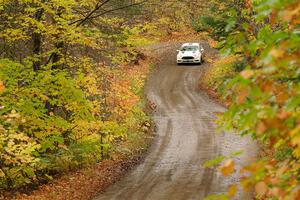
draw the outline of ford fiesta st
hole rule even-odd
[[[203,54],[204,50],[202,46],[198,43],[184,43],[178,51],[177,49],[178,54],[177,55],[177,64],[189,63],[193,63],[200,64],[203,62]]]

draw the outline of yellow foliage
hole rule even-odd
[[[228,190],[228,196],[230,197],[234,197],[236,194],[238,189],[237,185],[231,185]]]
[[[206,69],[208,70],[205,74],[202,80],[202,81],[205,85],[212,86],[215,88],[218,88],[221,83],[227,78],[225,77],[234,77],[232,76],[237,73],[234,71],[233,64],[237,59],[238,58],[234,56],[231,56],[223,58],[215,61],[210,68]],[[210,60],[212,59],[208,58],[206,59]]]

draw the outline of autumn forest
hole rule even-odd
[[[234,174],[240,174],[238,179],[226,186],[225,190],[207,191],[202,199],[210,200],[245,199],[238,193],[247,193],[252,195],[251,199],[290,200],[300,199],[300,13],[300,2],[296,0],[221,0],[206,1],[200,0],[165,1],[151,0],[0,0],[0,199],[91,199],[100,193],[100,189],[76,198],[65,192],[64,196],[36,196],[34,191],[47,186],[66,174],[72,176],[80,171],[91,179],[97,172],[107,183],[104,189],[121,179],[130,170],[147,160],[156,145],[168,137],[171,142],[164,144],[166,148],[172,145],[172,136],[159,134],[172,122],[160,126],[159,121],[169,116],[171,121],[178,105],[179,110],[185,105],[180,96],[185,95],[192,101],[192,95],[187,90],[170,102],[164,102],[168,94],[162,92],[163,88],[152,86],[154,92],[149,92],[146,87],[152,87],[151,74],[164,73],[159,69],[171,65],[168,56],[175,61],[176,50],[181,43],[199,41],[204,47],[205,63],[199,66],[173,66],[178,75],[193,72],[197,80],[192,87],[225,107],[225,112],[214,111],[215,119],[209,122],[209,126],[216,127],[211,135],[223,132],[236,135],[240,138],[249,137],[258,153],[246,164],[236,162],[243,153],[242,149],[227,154],[217,153],[210,157],[202,158],[199,153],[200,170],[212,170],[226,180]],[[115,199],[160,200],[148,190],[149,196],[134,198],[119,197]],[[188,199],[188,191],[183,184],[181,194],[187,194],[183,198],[177,196],[177,200]],[[169,95],[177,95],[176,91],[183,83],[177,82],[179,86],[164,91],[172,91]],[[95,170],[106,166],[113,171],[109,173]],[[122,171],[116,180],[110,177],[115,176],[114,168]],[[155,96],[155,91],[162,100],[148,99],[149,95]],[[161,79],[162,87],[168,87],[168,79]],[[184,135],[177,145],[186,144]],[[202,112],[200,107],[190,112]],[[193,180],[205,186],[205,181]],[[176,199],[166,195],[163,199]],[[163,159],[164,153],[155,160]],[[173,106],[175,111],[167,112]],[[186,121],[181,119],[182,127]],[[175,175],[177,168],[172,169]]]

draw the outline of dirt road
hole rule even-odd
[[[176,51],[180,44],[172,44],[170,45],[161,45],[152,47],[161,55],[162,59],[161,63],[158,68],[151,76],[147,86],[147,94],[150,100],[157,104],[157,109],[154,118],[158,128],[156,139],[144,161],[140,166],[133,170],[122,180],[109,188],[93,200],[202,200],[208,194],[215,193],[226,192],[226,188],[237,180],[238,175],[236,174],[229,178],[223,178],[219,173],[217,169],[206,169],[202,166],[205,161],[212,159],[220,155],[228,155],[233,152],[237,151],[244,150],[243,154],[234,161],[239,165],[247,161],[256,155],[255,146],[251,143],[249,138],[241,138],[232,133],[226,133],[216,134],[215,127],[216,112],[224,112],[225,109],[208,98],[206,94],[197,89],[198,80],[204,68],[209,66],[208,62],[202,65],[190,66],[177,66],[175,61]],[[205,43],[203,43],[207,56],[217,53]],[[250,199],[249,195],[239,194],[236,199],[243,200]]]

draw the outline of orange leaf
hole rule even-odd
[[[288,94],[285,92],[281,92],[277,95],[276,100],[276,102],[279,104],[285,103],[289,98]]]
[[[278,185],[280,182],[279,178],[275,177],[276,178],[271,178],[270,181],[271,184],[274,185]]]
[[[257,135],[261,135],[264,134],[267,129],[268,129],[264,122],[260,122],[257,124],[256,131]]]
[[[235,165],[233,160],[230,159],[230,160],[225,161],[224,166],[223,164],[220,168],[220,170],[223,176],[228,176],[234,172]]]
[[[210,39],[208,39],[208,44],[209,42],[210,47],[214,48],[217,47],[218,43],[217,41]]]
[[[235,185],[231,185],[228,190],[228,196],[231,197],[235,196],[235,195],[237,192],[237,186]]]
[[[237,97],[237,103],[240,105],[244,103],[248,95],[248,91],[246,90],[242,90]]]
[[[263,91],[268,93],[272,91],[273,87],[273,82],[272,82],[268,80],[264,80],[260,82],[260,87],[261,87]]]
[[[294,190],[291,196],[291,200],[296,200],[300,199],[300,187],[298,187],[295,189]]]
[[[5,88],[4,84],[1,80],[0,82],[0,92],[2,92]]]
[[[253,70],[245,70],[240,73],[243,78],[247,79],[251,78],[254,74]]]
[[[270,195],[274,197],[283,197],[284,196],[284,192],[279,188],[278,187],[274,187],[270,189],[269,194]]]
[[[271,147],[271,148],[278,142],[278,138],[273,136],[270,136],[269,141],[269,147]]]
[[[291,113],[284,111],[286,110],[281,110],[277,115],[278,118],[282,120],[284,120],[288,118],[291,114]]]
[[[241,179],[241,184],[244,190],[244,191],[249,192],[250,190],[251,188],[252,190],[252,185],[250,180],[248,178],[244,177],[242,178]]]
[[[259,197],[263,197],[267,192],[268,191],[268,187],[267,187],[266,183],[262,182],[260,182],[256,184],[255,187],[255,191]]]
[[[285,52],[283,50],[277,49],[272,49],[270,53],[273,57],[278,58],[282,58],[284,56]]]

